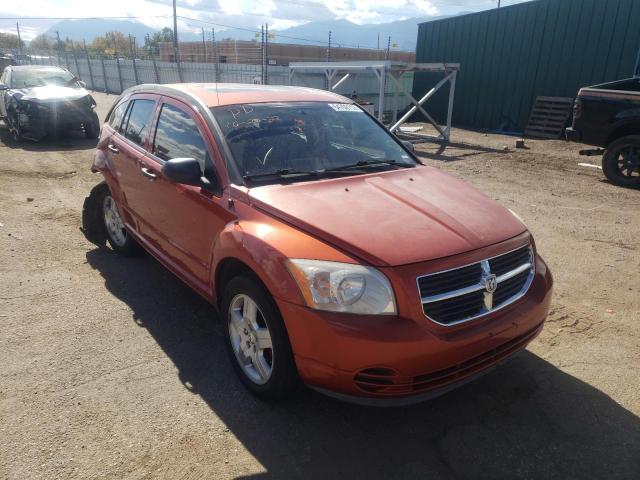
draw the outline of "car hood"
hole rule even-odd
[[[470,251],[506,240],[526,231],[526,227],[507,209],[466,183],[431,167],[420,166],[415,168],[312,182],[259,187],[249,190],[249,199],[255,207],[328,242],[373,265],[382,266],[395,266],[431,260]]]
[[[64,86],[47,85],[29,88],[19,89],[20,99],[29,101],[40,102],[50,102],[60,100],[74,100],[82,98],[90,94],[85,88],[62,87]]]

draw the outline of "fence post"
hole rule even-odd
[[[264,49],[265,38],[264,25],[261,25],[261,42],[260,46],[261,46],[260,50],[261,56],[261,83],[264,84],[264,79],[265,75],[264,71],[265,57],[265,47]]]
[[[217,51],[217,47],[215,39],[215,31],[213,27],[212,29],[212,46],[213,50],[212,53],[214,64],[214,68],[215,82],[219,84],[219,56]]]
[[[265,64],[264,69],[264,84],[267,85],[268,83],[268,65],[269,61],[268,54],[269,32],[268,28],[268,24],[265,24],[265,32],[264,55],[264,60]]]
[[[91,63],[86,46],[86,41],[83,40],[84,51],[86,56],[87,63],[89,75],[90,76],[91,86],[92,90],[95,90],[95,86],[94,77],[93,75]]]
[[[74,49],[74,51],[72,53],[74,60],[75,65],[76,67],[77,77],[80,78],[80,74],[81,74],[76,54]]]
[[[104,56],[101,55],[100,59],[101,59],[102,70],[103,74],[104,90],[105,93],[108,93],[108,88],[106,70],[104,60]]]
[[[156,62],[155,56],[153,52],[153,47],[150,47],[149,50],[154,70],[155,78],[157,84],[160,84],[160,77]]]
[[[134,73],[135,84],[137,85],[140,83],[139,81],[137,68],[135,56],[135,51],[134,49],[135,37],[132,41],[132,37],[129,33],[129,40],[131,55]]]
[[[121,71],[121,67],[119,59],[119,57],[116,51],[115,57],[118,75],[118,76],[120,91],[119,93],[122,93],[124,89],[123,86],[122,76]]]
[[[181,83],[183,83],[183,76],[181,67],[181,63],[179,59],[177,57],[176,62],[177,67],[178,71],[179,81]]]

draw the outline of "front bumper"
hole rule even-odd
[[[298,370],[303,381],[313,388],[340,398],[371,404],[405,404],[424,400],[443,393],[485,373],[523,349],[540,333],[549,309],[553,282],[551,274],[539,256],[536,260],[536,274],[528,293],[518,301],[498,312],[456,327],[440,327],[424,317],[386,316],[359,316],[321,312],[279,300],[278,304],[288,330]]]
[[[568,141],[577,142],[581,142],[581,138],[582,136],[580,131],[576,130],[572,127],[568,127],[570,128],[566,128],[565,133],[566,138]]]
[[[76,106],[53,105],[46,107],[39,107],[35,104],[31,104],[28,108],[22,108],[18,114],[18,120],[21,130],[25,136],[35,140],[39,140],[45,137],[48,133],[71,129],[80,128],[80,126],[89,122],[94,121],[95,113],[91,108],[79,108]]]

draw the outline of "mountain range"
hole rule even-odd
[[[327,43],[330,31],[333,46],[358,46],[364,48],[377,48],[386,49],[389,36],[394,49],[411,51],[415,50],[418,27],[419,23],[435,20],[443,17],[418,17],[404,20],[377,24],[356,24],[346,20],[316,21],[278,31],[270,30],[274,35],[270,41],[282,43],[311,44]],[[131,34],[141,43],[146,34],[151,34],[157,30],[141,22],[126,20],[102,19],[85,19],[81,20],[63,20],[51,26],[45,33],[53,39],[58,31],[62,39],[69,38],[75,41],[85,40],[89,44],[96,36],[100,36],[110,31],[120,31],[126,35]],[[216,27],[216,39],[232,38],[238,40],[255,40],[255,33],[245,30]],[[203,38],[196,26],[192,31],[178,31],[179,41],[197,41]],[[206,37],[210,38],[211,25],[205,27]]]

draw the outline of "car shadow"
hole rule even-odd
[[[408,407],[376,408],[348,404],[308,391],[291,401],[279,404],[263,403],[250,396],[237,379],[224,349],[225,328],[216,318],[216,310],[149,256],[134,260],[121,257],[106,249],[97,249],[87,252],[87,261],[104,279],[105,287],[133,310],[133,320],[148,331],[174,364],[184,387],[201,397],[267,472],[250,477],[281,478],[327,478],[334,475],[344,478],[413,478],[436,479],[467,478],[542,478],[548,479],[587,478],[640,478],[640,421],[636,416],[619,405],[609,396],[530,352],[525,352],[487,376],[429,402]]]
[[[504,154],[509,152],[508,150],[500,149],[478,145],[459,142],[449,142],[445,143],[437,142],[426,142],[415,145],[420,147],[415,149],[414,154],[420,158],[449,162],[463,160],[478,155],[489,153]]]
[[[63,132],[57,135],[50,134],[42,140],[37,142],[29,139],[22,139],[18,142],[13,141],[6,125],[2,124],[0,127],[0,141],[3,145],[12,149],[18,149],[26,151],[44,151],[49,152],[56,151],[87,150],[95,148],[97,144],[97,139],[88,139],[82,131]]]

